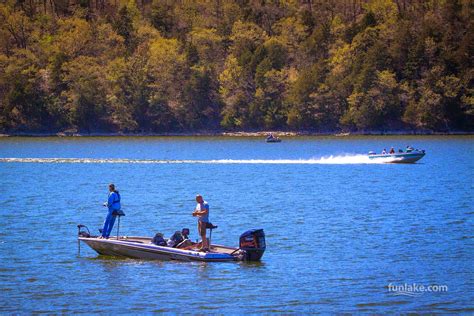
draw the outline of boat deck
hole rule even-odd
[[[128,242],[138,244],[153,245],[152,238],[148,237],[134,236],[120,236],[119,238],[115,237],[108,238],[111,240],[117,240],[123,242]],[[208,253],[233,254],[239,248],[235,247],[229,247],[220,245],[212,244]],[[198,248],[200,244],[194,243],[190,246],[178,248],[174,248],[170,247],[170,249],[178,249],[195,251],[199,251]]]

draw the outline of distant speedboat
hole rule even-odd
[[[386,163],[414,163],[419,160],[425,156],[425,150],[409,150],[406,152],[398,152],[390,154],[391,153],[385,154],[377,154],[371,150],[368,155],[369,159],[374,160],[379,160]]]
[[[259,261],[263,255],[266,247],[265,242],[265,235],[263,229],[256,229],[247,231],[240,236],[240,243],[239,247],[233,247],[211,244],[210,249],[205,252],[197,250],[199,244],[192,242],[188,239],[175,246],[167,246],[166,243],[159,245],[154,242],[154,238],[146,237],[119,236],[106,239],[99,238],[98,236],[92,236],[81,228],[88,228],[83,225],[78,225],[79,231],[78,240],[85,243],[98,253],[104,255],[149,260],[167,260],[190,261],[218,262],[235,261]]]

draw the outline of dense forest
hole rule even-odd
[[[443,132],[474,129],[474,18],[474,2],[470,0],[291,0],[284,1],[246,0],[189,0],[181,1],[147,0],[7,0],[0,3],[0,129],[3,133],[60,131],[145,133],[235,130],[302,130],[319,132],[352,131],[434,130]]]

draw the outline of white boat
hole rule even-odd
[[[381,154],[377,154],[371,150],[368,155],[369,159],[374,160],[379,160],[386,163],[414,163],[424,157],[426,153],[424,150],[409,150],[405,152],[397,152],[390,154],[391,153]]]
[[[211,245],[209,250],[205,252],[197,249],[199,244],[193,243],[188,239],[180,245],[174,247],[158,245],[153,243],[153,238],[149,237],[129,236],[118,236],[107,239],[100,238],[97,236],[91,236],[89,232],[84,231],[83,228],[88,228],[83,225],[78,225],[79,232],[78,237],[79,242],[84,242],[98,253],[102,255],[153,260],[169,260],[192,261],[218,262],[233,261],[259,261],[263,255],[266,248],[265,239],[265,235],[263,229],[255,229],[247,231],[240,236],[240,243],[239,247],[231,247],[214,244]]]

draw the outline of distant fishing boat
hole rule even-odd
[[[385,163],[414,163],[419,160],[425,156],[425,150],[411,149],[411,148],[404,152],[401,151],[393,153],[387,153],[377,154],[371,150],[368,155],[369,159],[374,160],[379,160]]]
[[[269,143],[277,143],[281,142],[281,139],[278,137],[274,136],[271,134],[266,137],[266,142]]]

